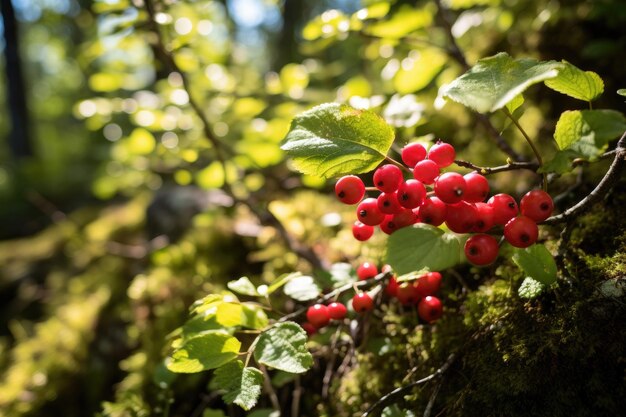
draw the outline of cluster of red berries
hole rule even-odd
[[[396,298],[405,306],[417,305],[419,317],[430,324],[440,318],[443,312],[442,302],[434,294],[438,291],[441,285],[441,274],[437,272],[430,272],[422,275],[415,280],[398,283],[392,274],[385,288],[385,292],[389,297]],[[347,308],[343,303],[335,301],[327,305],[316,303],[308,308],[306,314],[307,321],[302,324],[303,329],[309,334],[314,334],[320,329],[330,324],[332,320],[343,320],[347,313]],[[374,309],[374,301],[368,292],[356,292],[351,301],[353,310],[360,314]],[[363,262],[356,269],[358,279],[361,281],[373,278],[379,274],[377,266],[370,262]],[[390,272],[390,267],[386,264],[380,272]]]
[[[407,281],[400,283],[396,281],[395,277],[391,277],[384,291],[391,297],[397,298],[399,302],[406,306],[413,305],[417,305],[418,315],[421,319],[429,323],[432,323],[441,317],[443,313],[443,308],[441,300],[435,296],[441,285],[442,275],[438,272],[428,272],[411,281]]]
[[[441,173],[441,169],[450,166],[455,160],[455,150],[452,145],[439,141],[427,151],[420,143],[410,143],[401,150],[401,157],[407,169],[412,172],[413,178],[405,179],[401,168],[395,164],[385,164],[376,169],[373,175],[374,189],[380,192],[377,198],[365,197],[366,188],[362,180],[353,174],[338,179],[334,191],[341,202],[351,205],[358,204],[356,211],[357,219],[352,227],[353,236],[360,241],[366,241],[372,236],[377,225],[384,233],[390,234],[399,229],[417,223],[425,223],[435,226],[446,225],[448,229],[456,233],[479,233],[468,239],[465,250],[468,260],[477,265],[487,265],[497,258],[499,243],[492,235],[484,234],[496,226],[504,226],[504,237],[511,245],[524,248],[531,245],[536,241],[538,234],[537,223],[546,220],[553,211],[553,202],[548,194],[540,190],[530,191],[520,201],[521,216],[515,198],[507,194],[496,194],[486,202],[490,189],[487,179],[476,171],[464,175],[454,172]]]

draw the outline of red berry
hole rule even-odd
[[[494,224],[494,211],[493,207],[486,203],[479,202],[475,203],[477,218],[474,227],[472,231],[482,233],[486,232],[492,228]]]
[[[430,272],[421,276],[416,280],[415,285],[417,292],[420,297],[424,297],[434,295],[439,289],[441,285],[442,275],[438,272]]]
[[[413,282],[404,282],[399,284],[397,288],[396,295],[397,299],[404,305],[414,304],[418,302],[420,297],[416,287]]]
[[[348,175],[340,178],[335,185],[335,192],[339,200],[345,204],[349,204],[350,205],[358,203],[364,197],[365,191],[365,186],[363,182],[359,177],[352,175]]]
[[[433,196],[425,199],[423,203],[419,208],[417,213],[419,218],[419,222],[430,224],[434,226],[439,226],[445,221],[447,208],[446,204],[438,198]]]
[[[347,313],[347,309],[345,305],[339,302],[333,302],[327,306],[329,315],[331,319],[339,320],[343,319],[346,315]]]
[[[397,291],[399,286],[394,275],[389,280],[385,288],[385,293],[391,297],[396,297],[397,295]]]
[[[379,208],[378,209],[377,199],[373,198],[365,198],[357,207],[357,217],[360,222],[366,225],[373,226],[380,224],[385,218],[385,214],[381,212]]]
[[[429,323],[434,322],[442,316],[443,310],[441,301],[437,297],[431,296],[427,296],[420,301],[418,307],[418,314],[421,319]]]
[[[549,194],[541,190],[533,190],[525,194],[520,201],[520,208],[521,214],[530,218],[538,223],[543,221],[550,217],[554,208],[553,200]]]
[[[470,237],[466,242],[464,247],[464,251],[468,261],[475,265],[481,266],[491,264],[497,257],[499,248],[498,241],[493,236],[485,234],[477,234]]]
[[[384,219],[379,226],[380,228],[384,233],[389,235],[399,229],[398,225],[395,223],[393,215],[386,215],[385,219]]]
[[[364,280],[372,278],[378,274],[378,270],[375,264],[368,262],[363,262],[358,266],[356,271],[358,276],[359,280]]]
[[[412,168],[420,161],[424,160],[426,156],[427,152],[424,146],[419,143],[409,143],[402,149],[401,153],[401,157],[404,163],[411,168]]]
[[[531,218],[524,216],[519,216],[509,220],[504,227],[504,237],[511,245],[520,248],[525,248],[535,243],[538,237],[538,226]]]
[[[363,313],[373,309],[373,301],[369,294],[365,292],[363,292],[355,295],[352,300],[352,306],[354,310],[358,313]]]
[[[372,226],[366,225],[357,220],[353,223],[352,230],[353,235],[357,240],[361,241],[365,241],[369,239],[373,235],[374,231],[374,227]]]
[[[393,221],[398,229],[414,224],[418,221],[417,214],[413,210],[405,209],[401,212],[393,215]]]
[[[330,317],[327,306],[320,304],[316,304],[309,307],[306,313],[307,320],[314,326],[319,329],[327,325],[330,321]]]
[[[380,167],[375,171],[373,176],[373,180],[375,187],[384,192],[389,193],[396,191],[403,179],[402,172],[398,166],[392,164],[388,164]]]
[[[387,193],[383,192],[378,196],[377,200],[377,204],[379,209],[382,213],[389,214],[394,214],[398,213],[404,209],[399,202],[397,196],[397,192]]]
[[[301,326],[306,332],[309,336],[310,336],[316,333],[317,332],[317,328],[310,323],[309,322],[305,322],[301,324]]]
[[[437,197],[447,204],[454,204],[462,201],[466,187],[466,183],[463,176],[455,172],[447,172],[440,175],[435,181],[434,190]]]
[[[473,204],[463,201],[452,205],[447,205],[445,223],[450,230],[456,233],[467,233],[473,230],[478,219],[476,208]]]
[[[433,184],[440,172],[439,166],[435,162],[431,160],[423,160],[416,164],[413,170],[414,178],[424,184]]]
[[[421,205],[423,201],[427,194],[424,185],[419,181],[414,179],[410,179],[401,183],[398,189],[397,194],[397,199],[400,205],[405,208],[412,209],[417,207]]]
[[[434,161],[440,168],[444,168],[450,165],[454,162],[455,156],[455,151],[453,146],[447,143],[439,141],[431,147],[428,152],[428,159]]]
[[[518,214],[518,207],[516,202],[514,198],[507,194],[497,194],[488,199],[488,204],[492,206],[494,210],[494,223],[498,225],[503,225]]]
[[[483,202],[487,197],[490,189],[489,184],[486,178],[482,175],[476,172],[472,172],[465,175],[464,174],[464,178],[466,183],[466,189],[463,197],[465,201],[473,203]]]

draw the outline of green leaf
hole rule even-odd
[[[524,102],[524,98],[522,94],[518,94],[514,99],[507,103],[505,107],[506,107],[508,111],[512,114],[520,107],[521,107]]]
[[[315,299],[320,295],[321,291],[320,289],[312,277],[303,275],[294,278],[287,282],[284,288],[284,291],[287,296],[299,301],[307,301]]]
[[[347,105],[332,103],[320,105],[301,114],[293,120],[289,131],[281,146],[292,159],[294,165],[301,173],[327,178],[349,174],[357,174],[371,171],[384,159],[394,140],[394,131],[381,117],[369,110],[357,110]]]
[[[355,273],[353,268],[351,264],[347,263],[332,263],[329,273],[330,273],[330,280],[332,281],[334,289],[349,283],[356,281]]]
[[[306,346],[307,338],[306,333],[301,326],[293,322],[278,323],[259,335],[254,352],[254,356],[257,362],[267,366],[287,372],[294,373],[302,373],[307,371],[313,364],[313,359]]]
[[[521,298],[530,299],[535,298],[540,295],[543,291],[545,287],[542,283],[530,277],[526,277],[518,289],[518,293]]]
[[[233,327],[241,325],[243,321],[243,309],[242,305],[238,302],[224,302],[217,304],[215,312],[216,321],[220,324],[225,327]]]
[[[493,112],[505,106],[532,85],[557,76],[559,70],[564,64],[553,61],[542,62],[531,59],[514,59],[504,52],[497,55],[479,60],[476,65],[467,72],[447,85],[443,86],[440,92],[440,96],[449,98],[466,106],[480,113],[486,113]]]
[[[626,96],[626,89],[619,89],[618,91],[617,89],[617,94],[622,96]]]
[[[260,370],[250,367],[245,367],[242,361],[238,360],[227,363],[216,370],[213,383],[218,389],[222,389],[227,391],[223,395],[223,400],[228,404],[234,403],[245,410],[249,410],[256,405],[259,396],[261,392],[261,386],[263,382],[263,374]]]
[[[622,113],[611,110],[585,110],[581,111],[567,111],[562,114],[557,124],[554,136],[560,150],[541,168],[539,172],[555,172],[561,174],[572,170],[571,164],[574,159],[579,158],[592,161],[604,152],[609,141],[618,137],[626,130],[626,119]]]
[[[205,409],[202,415],[202,417],[227,417],[223,412],[222,410],[212,409]]]
[[[210,369],[217,368],[234,359],[237,357],[241,344],[235,337],[222,333],[207,333],[195,337],[185,341],[182,346],[174,351],[168,361],[167,367],[170,371],[178,373],[194,373]]]
[[[270,409],[258,409],[251,413],[248,417],[280,417],[280,412],[276,410]]]
[[[544,81],[546,86],[556,91],[574,98],[585,101],[592,101],[603,93],[604,89],[604,83],[597,73],[590,71],[583,71],[566,61],[562,61],[564,66],[560,69],[557,77],[549,80]]]
[[[554,137],[560,150],[569,148],[576,150],[586,156],[591,157],[595,155],[599,150],[611,140],[621,135],[626,129],[626,119],[622,113],[612,110],[576,110],[576,111],[564,111],[557,124]]]
[[[427,87],[442,70],[448,59],[447,55],[435,49],[424,49],[419,52],[416,57],[409,56],[402,61],[402,65],[394,77],[393,84],[396,91],[400,94],[406,94],[415,92]]]
[[[267,292],[268,295],[271,294],[280,288],[293,279],[303,275],[301,272],[292,272],[294,273],[289,273],[281,275],[277,280],[268,287]]]
[[[252,329],[262,329],[267,326],[269,321],[267,316],[262,307],[258,305],[252,304],[247,304],[242,304],[243,310],[243,319],[242,326]]]
[[[372,35],[376,37],[397,39],[406,36],[406,35],[431,24],[433,17],[432,12],[426,8],[413,8],[405,4],[388,20],[377,22],[368,26],[364,30],[365,33]]]
[[[544,245],[539,244],[535,244],[527,248],[516,248],[513,256],[513,260],[524,272],[528,276],[544,285],[548,286],[556,281],[557,267],[553,257],[550,252],[546,249]]]
[[[228,282],[227,287],[231,290],[240,294],[251,296],[257,296],[259,295],[254,284],[250,281],[248,277],[242,277],[237,280]]]
[[[426,269],[432,271],[440,271],[453,266],[460,262],[460,240],[455,234],[445,233],[439,228],[424,224],[418,225],[401,229],[395,232],[389,237],[386,250],[386,261],[399,276],[415,271]]]

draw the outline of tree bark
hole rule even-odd
[[[10,0],[0,0],[2,17],[4,28],[4,32],[5,46],[4,50],[5,62],[5,68],[7,83],[7,103],[12,125],[8,140],[10,149],[16,158],[28,157],[32,155],[32,148],[29,140],[28,121],[29,120],[26,101],[26,95],[22,73],[21,62],[19,55],[19,41],[17,23],[13,6]]]

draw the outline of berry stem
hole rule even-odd
[[[385,159],[387,161],[410,173],[412,173],[412,171],[407,167],[403,164],[399,162],[388,156],[386,156]]]
[[[543,166],[543,161],[540,153],[526,132],[515,117],[511,113],[505,106],[502,110],[505,114],[515,125],[529,144],[538,162],[540,168]],[[547,191],[547,174],[542,172],[542,187],[544,191]]]

